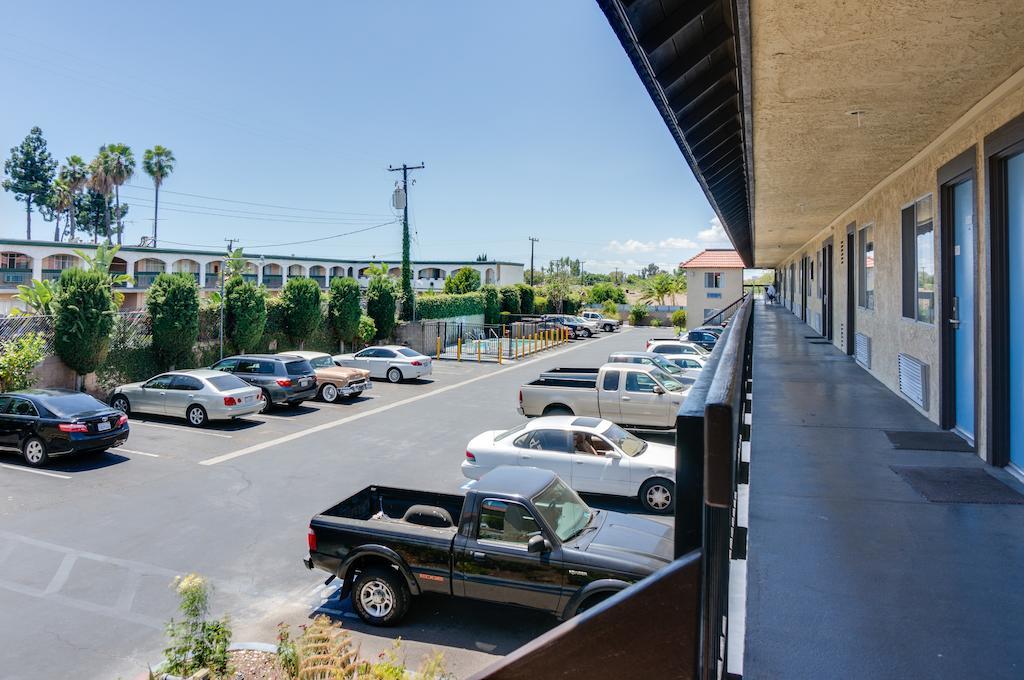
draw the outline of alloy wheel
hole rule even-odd
[[[665,510],[671,505],[672,497],[671,493],[668,488],[660,484],[653,484],[647,491],[646,497],[648,505],[653,509],[661,511]]]
[[[187,414],[188,422],[194,426],[199,426],[203,425],[206,419],[206,415],[202,408],[195,405],[194,407],[190,408]]]
[[[390,614],[395,604],[395,597],[389,585],[380,580],[374,579],[365,584],[361,589],[359,595],[361,603],[366,612],[374,617],[383,618]]]

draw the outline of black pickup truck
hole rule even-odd
[[[354,608],[363,620],[374,625],[393,625],[407,612],[412,595],[431,592],[545,610],[567,619],[652,573],[671,561],[672,528],[654,520],[590,508],[552,472],[534,468],[502,466],[486,474],[462,496],[371,486],[312,518],[309,529],[309,557],[303,560],[308,569],[318,568],[342,580],[341,598],[351,595]]]

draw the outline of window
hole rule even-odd
[[[859,276],[858,303],[860,307],[867,309],[874,309],[875,303],[875,245],[873,239],[873,225],[867,225],[858,232],[858,264]]]
[[[410,348],[401,348],[397,351],[402,355],[414,358],[424,356],[418,352]]]
[[[335,365],[333,359],[328,355],[314,357],[308,361],[313,368],[333,368]]]
[[[208,379],[209,383],[216,389],[220,391],[225,391],[249,387],[249,384],[242,380],[234,376],[229,375],[213,377]]]
[[[229,373],[235,372],[238,362],[236,359],[227,359],[217,363],[213,366],[213,370],[217,370]]]
[[[721,309],[712,308],[704,309],[703,321],[706,322],[720,313]]]
[[[523,435],[514,441],[514,446],[519,448],[567,453],[571,451],[569,432],[560,430],[534,430]]]
[[[627,373],[626,387],[626,391],[633,392],[653,393],[656,386],[657,382],[647,374],[632,371]]]
[[[161,375],[152,379],[143,386],[148,389],[170,389],[173,376],[169,375]]]
[[[14,415],[34,417],[38,416],[35,406],[29,401],[25,399],[14,397],[8,406],[7,413]]]
[[[933,206],[932,196],[928,195],[903,209],[901,218],[902,226],[902,311],[904,317],[931,324],[935,322],[935,272],[934,249]]]
[[[573,538],[583,531],[592,518],[592,512],[573,490],[566,486],[562,480],[556,478],[551,484],[533,498],[533,503],[539,513],[561,541],[567,541]]]
[[[0,267],[11,269],[21,269],[26,270],[31,269],[32,262],[30,258],[22,253],[12,252],[2,252],[0,255]]]
[[[288,361],[285,365],[288,376],[298,376],[313,373],[313,369],[309,362],[303,359],[298,361]]]
[[[608,391],[616,391],[619,389],[620,375],[620,371],[606,371],[603,382],[603,390]]]
[[[705,272],[704,276],[706,289],[716,289],[721,287],[722,272]]]
[[[187,391],[194,391],[201,390],[203,386],[200,380],[192,376],[177,375],[173,377],[172,385],[172,389]]]
[[[537,522],[525,506],[518,503],[494,499],[485,499],[481,504],[477,538],[482,541],[484,540],[526,545],[532,536],[541,534],[541,530]]]

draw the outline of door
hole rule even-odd
[[[518,450],[518,464],[524,466],[531,466],[552,471],[558,475],[567,485],[572,486],[572,459],[570,453],[572,449],[569,433],[563,430],[547,429],[538,429],[522,434],[512,443]]]
[[[164,403],[172,381],[172,375],[162,375],[154,378],[142,385],[137,394],[130,398],[132,410],[156,414],[165,414]]]
[[[526,505],[502,499],[484,499],[481,503],[477,527],[473,538],[464,539],[461,535],[455,539],[454,576],[463,580],[465,596],[493,602],[510,603],[556,612],[560,605],[562,582],[560,548],[547,553],[530,553],[526,547],[530,536],[545,533]]]
[[[1008,385],[1009,462],[1024,471],[1024,306],[1018,296],[1024,288],[1024,151],[1006,159],[1006,208],[1008,283],[1008,329],[1009,333],[1008,352]]]
[[[617,370],[608,370],[604,373],[598,394],[599,410],[601,417],[615,422],[619,422],[621,418],[621,408],[619,391],[622,372]]]
[[[32,402],[26,399],[18,397],[12,397],[3,415],[4,422],[4,447],[20,449],[22,441],[32,434],[39,419],[38,412]]]
[[[572,488],[584,492],[619,495],[633,495],[629,486],[629,459],[618,452],[610,442],[599,435],[583,431],[573,431],[574,450],[572,454],[573,466],[572,476],[573,480]]]
[[[944,350],[944,366],[950,366],[951,380],[943,376],[944,402],[947,406],[944,427],[951,427],[973,444],[975,436],[975,360],[976,328],[974,319],[975,305],[975,215],[974,200],[975,184],[972,177],[944,187],[941,194],[943,201],[943,230],[942,239],[943,255],[942,285],[949,288],[943,291],[942,322],[946,327],[942,340],[949,345]]]
[[[823,334],[830,342],[833,338],[833,245],[831,240],[825,244],[822,253],[822,270],[819,274],[821,278],[823,313]]]
[[[187,407],[194,401],[194,397],[203,386],[201,381],[194,377],[182,375],[174,375],[170,387],[167,391],[164,403],[164,409],[167,414],[181,417],[185,416]]]
[[[855,280],[855,246],[854,225],[850,225],[846,239],[845,255],[847,291],[846,316],[846,354],[852,356],[855,348],[855,305],[856,301]]]
[[[655,388],[661,389],[655,380],[647,374],[637,371],[626,371],[625,384],[621,393],[620,402],[621,418],[622,422],[631,425],[664,427],[668,420],[668,409],[671,401],[665,393],[656,393]]]

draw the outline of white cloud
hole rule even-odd
[[[630,239],[623,242],[614,239],[608,243],[604,250],[616,253],[629,254],[649,253],[661,250],[694,250],[700,247],[691,239],[676,237],[670,237],[656,242],[652,241],[646,242]]]
[[[699,248],[698,244],[691,240],[686,238],[672,237],[659,242],[659,247],[665,249],[672,249],[676,250],[689,249],[695,249]]]
[[[716,216],[711,219],[709,228],[700,231],[697,235],[697,239],[706,246],[713,246],[728,247],[731,245],[729,239],[719,218]]]
[[[656,247],[654,243],[650,242],[642,242],[634,239],[630,239],[624,242],[620,242],[617,240],[613,240],[607,245],[605,249],[612,252],[627,254],[652,252]]]
[[[626,259],[617,259],[597,260],[587,259],[584,263],[584,268],[588,271],[599,273],[608,273],[617,270],[628,274],[636,272],[650,263],[650,260]],[[678,266],[678,262],[655,262],[660,268],[666,271],[672,271]]]

